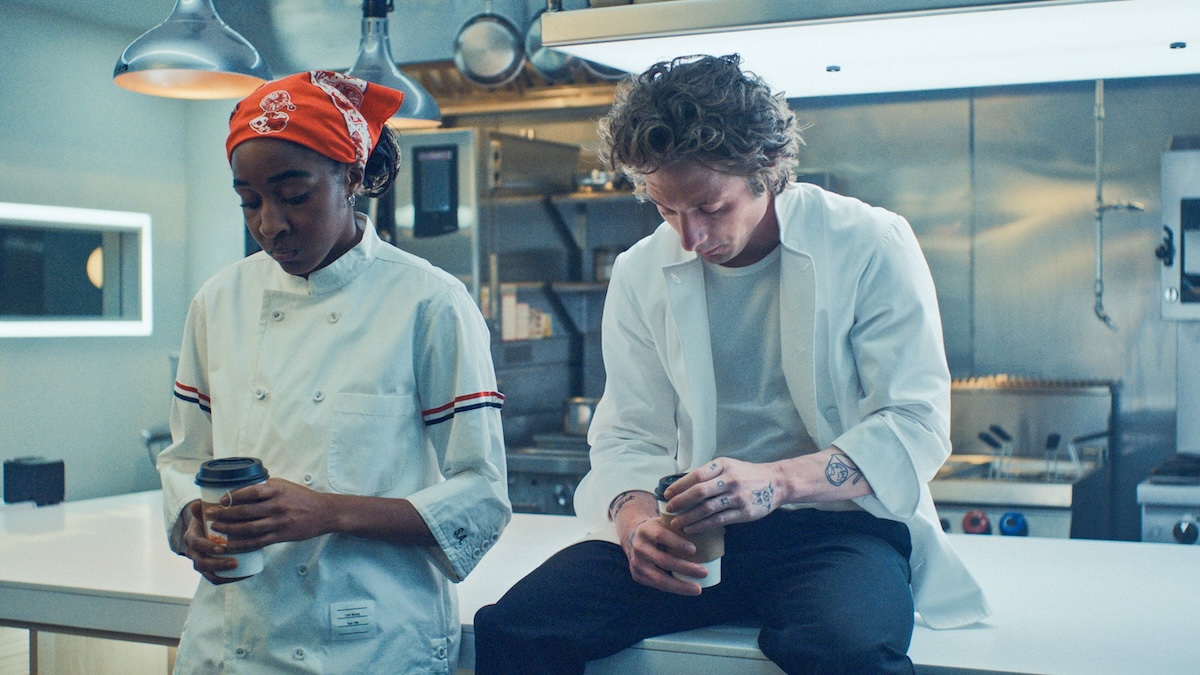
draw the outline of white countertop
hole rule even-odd
[[[199,579],[189,560],[173,554],[168,548],[163,524],[160,492],[153,491],[99,499],[70,502],[37,508],[31,502],[0,505],[0,624],[25,624],[136,637],[143,641],[169,643],[177,640]]]
[[[1200,618],[1200,546],[965,535],[950,535],[953,543],[987,591],[996,613],[987,622],[963,629],[937,632],[918,624],[909,654],[919,666],[1013,672],[1071,674],[1185,673],[1197,669],[1190,649]],[[177,638],[198,579],[189,561],[168,551],[161,521],[159,492],[147,492],[38,508],[25,504],[0,506],[0,623],[162,642]],[[459,589],[464,631],[463,667],[473,664],[472,618],[479,607],[492,602],[545,558],[583,535],[578,520],[568,517],[518,514],[496,545]],[[718,665],[706,672],[730,672],[729,657],[741,672],[778,673],[754,646],[754,629],[722,627],[655,638],[589,669],[589,673],[628,672],[629,663],[649,664],[701,653]]]

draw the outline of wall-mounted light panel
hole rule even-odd
[[[0,337],[144,336],[152,333],[151,217],[140,213],[0,202]]]
[[[543,19],[543,41],[547,46],[636,74],[656,62],[690,54],[741,54],[747,67],[790,98],[927,90],[1200,73],[1200,0],[1062,0],[984,3],[967,0],[862,0],[858,2],[771,0],[674,0],[548,13]]]

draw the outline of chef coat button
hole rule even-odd
[[[338,322],[340,318],[340,312],[331,312],[328,316],[328,322],[332,324]]]
[[[264,399],[267,395],[267,390],[261,387],[254,390],[254,395],[256,399]]]
[[[311,473],[305,473],[302,478],[303,483],[307,485],[311,484],[314,478]]]
[[[274,310],[272,313],[273,320],[277,321],[281,321],[285,318],[285,313],[281,310]]]
[[[314,394],[312,399],[316,402],[320,402],[324,400],[325,396],[323,392],[318,390]]]
[[[245,648],[241,647],[237,647],[234,651],[235,656],[239,658],[245,658],[249,652]]]
[[[443,646],[439,646],[437,650],[437,658],[445,658],[447,654],[447,649]]]
[[[478,558],[482,556],[483,551],[478,548],[476,548],[472,550],[473,557]]]
[[[298,576],[306,576],[308,572],[308,566],[305,564],[299,564],[296,569]]]
[[[303,660],[305,657],[305,650],[302,648],[296,648],[293,654],[294,658],[298,660]]]

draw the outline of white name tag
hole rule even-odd
[[[374,616],[375,612],[375,601],[365,600],[334,603],[330,603],[330,613],[331,637],[333,641],[340,641],[366,639],[374,635],[376,628]]]

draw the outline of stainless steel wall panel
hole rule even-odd
[[[1174,405],[1175,342],[1173,327],[1161,320],[1158,308],[1158,264],[1152,253],[1160,237],[1159,156],[1172,135],[1200,134],[1200,77],[1171,77],[1106,82],[1105,95],[1103,187],[1105,201],[1133,200],[1145,203],[1145,212],[1109,211],[1104,216],[1104,304],[1120,328],[1111,332],[1094,314],[1095,147],[1094,82],[1084,82],[937,93],[793,100],[800,119],[810,124],[801,154],[802,170],[833,173],[840,192],[895,211],[909,219],[920,240],[938,288],[948,359],[956,378],[1002,372],[1048,379],[1121,379],[1124,384],[1124,404],[1131,409],[1171,409]]]
[[[973,336],[972,317],[971,206],[972,198],[970,152],[970,100],[957,95],[923,94],[901,96],[816,99],[793,102],[800,120],[809,127],[804,132],[806,144],[800,151],[802,171],[831,173],[836,191],[891,210],[907,217],[920,241],[936,284],[948,357],[954,371],[967,373],[971,370]]]

